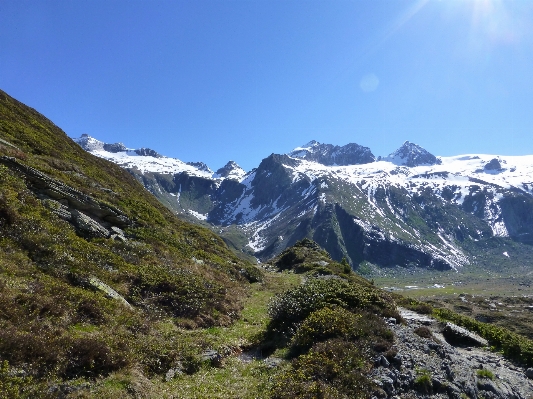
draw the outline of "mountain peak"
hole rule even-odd
[[[313,140],[301,147],[297,147],[288,154],[291,157],[319,163],[329,166],[334,165],[349,165],[364,164],[374,162],[375,158],[369,148],[355,143],[351,143],[344,146],[337,146],[330,144],[323,144]]]
[[[412,167],[423,165],[430,165],[441,164],[441,160],[420,146],[409,141],[405,141],[401,147],[382,160],[391,162],[398,165]]]
[[[235,161],[229,160],[226,165],[221,168],[217,170],[214,177],[226,178],[240,180],[246,173]]]
[[[104,147],[105,143],[94,138],[87,134],[82,134],[80,138],[74,138],[73,140],[81,147],[86,151],[99,151],[104,149]]]

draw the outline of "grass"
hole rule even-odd
[[[492,380],[494,380],[495,376],[493,372],[487,369],[478,369],[476,373],[479,378],[484,378]]]
[[[432,389],[431,373],[428,369],[417,368],[416,371],[416,377],[414,382],[417,389],[421,391],[426,393],[430,393]]]

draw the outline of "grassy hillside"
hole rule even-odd
[[[76,227],[53,212],[49,204],[57,202],[42,198],[42,190],[4,158],[0,166],[0,358],[3,362],[2,375],[17,376],[8,384],[44,392],[40,386],[55,381],[58,387],[65,381],[100,378],[122,370],[137,370],[147,376],[161,374],[179,362],[188,370],[196,369],[199,355],[205,348],[201,344],[189,345],[181,341],[184,329],[228,325],[238,318],[250,281],[261,279],[261,272],[253,266],[235,257],[219,237],[207,230],[178,220],[129,174],[115,165],[87,154],[48,119],[0,91],[0,156],[14,158],[17,165],[34,168],[52,179],[53,185],[63,183],[88,201],[116,211],[129,221],[122,239],[85,237]],[[21,395],[32,397],[36,392]]]

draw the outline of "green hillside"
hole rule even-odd
[[[235,257],[220,238],[206,229],[183,222],[176,218],[150,194],[127,172],[115,165],[87,154],[62,131],[42,115],[0,91],[0,356],[8,370],[20,377],[19,386],[26,384],[40,392],[39,384],[91,378],[101,378],[118,371],[136,369],[149,376],[165,372],[178,361],[194,370],[197,355],[205,348],[177,343],[185,329],[229,325],[238,318],[250,282],[262,279],[259,269]]]

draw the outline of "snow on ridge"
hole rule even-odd
[[[154,157],[154,156],[139,155],[138,150],[127,148],[122,143],[115,143],[122,146],[125,149],[114,152],[108,151],[104,148],[107,144],[84,133],[80,138],[72,139],[85,150],[94,155],[112,162],[122,167],[136,169],[143,173],[152,172],[152,173],[175,174],[185,172],[192,176],[207,178],[220,182],[225,179],[232,179],[241,182],[246,178],[247,173],[235,163],[235,167],[230,171],[226,177],[219,176],[208,168],[202,168],[191,163],[187,163],[175,158],[163,156]]]
[[[189,209],[188,212],[190,214],[199,220],[207,220],[208,215],[206,214],[202,214],[200,213]]]
[[[410,189],[406,182],[421,183],[431,180],[434,184],[443,186],[456,185],[463,196],[457,199],[461,204],[465,195],[469,193],[468,187],[474,184],[469,178],[478,179],[487,183],[507,189],[518,188],[526,192],[533,191],[533,155],[517,156],[498,156],[482,154],[469,154],[449,157],[439,157],[441,164],[431,165],[423,165],[412,167],[399,166],[387,160],[382,160],[366,164],[341,166],[327,166],[316,162],[294,158],[298,162],[296,166],[284,165],[293,171],[293,178],[304,175],[312,181],[322,176],[327,176],[340,178],[355,185],[364,181],[380,179],[387,183],[401,184]],[[484,166],[496,157],[501,161],[502,169],[496,172],[484,170]],[[529,189],[522,186],[524,183],[528,184]]]
[[[207,171],[201,170],[178,159],[166,157],[157,158],[153,157],[141,156],[135,153],[134,150],[114,153],[103,150],[98,150],[89,152],[94,155],[105,159],[115,163],[122,167],[138,169],[142,173],[150,172],[174,174],[182,172],[186,172],[194,176],[205,177],[210,179],[213,175],[211,171]]]

